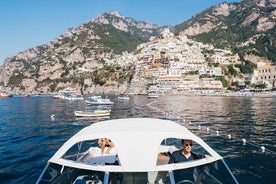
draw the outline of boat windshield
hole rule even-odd
[[[173,153],[179,150],[182,150],[182,139],[174,138],[168,138],[164,140],[163,140],[160,145],[159,148],[159,152],[157,157],[157,161],[156,165],[161,165],[170,164],[169,161],[170,158]],[[196,154],[198,156],[197,160],[198,159],[204,158],[210,155],[202,146],[197,143],[198,142],[193,141],[192,144],[192,152]],[[175,161],[174,163],[176,163]]]
[[[41,179],[39,183],[45,184],[54,183],[71,183],[75,184],[84,183],[96,183],[100,184],[105,183],[135,184],[152,184],[156,183],[161,184],[193,184],[197,183],[220,184],[233,184],[237,183],[230,174],[222,161],[222,160],[213,163],[200,166],[192,168],[170,171],[162,171],[140,172],[105,172],[65,167],[56,164],[50,163]]]
[[[71,147],[65,154],[62,158],[68,160],[75,161],[73,162],[78,162],[89,165],[119,165],[119,159],[116,148],[111,140],[107,138],[100,138],[98,139],[97,139],[86,141],[79,142]],[[104,140],[104,142],[100,142],[100,140]]]
[[[86,183],[95,183],[99,184],[104,183],[104,178],[105,172],[97,171],[86,170],[74,168],[67,167],[52,163],[50,163],[44,173],[41,179],[38,183],[43,184],[63,183],[68,183],[81,184],[86,182],[82,182],[84,181],[88,181]]]
[[[41,177],[40,183],[82,183],[106,183],[110,183],[133,184],[135,183],[140,184],[152,184],[156,183],[163,184],[207,183],[210,184],[227,184],[238,183],[223,160],[212,161],[206,162],[211,155],[200,145],[194,141],[187,146],[185,146],[190,148],[192,145],[193,154],[197,156],[194,159],[177,162],[171,162],[170,158],[174,157],[173,154],[174,152],[178,153],[184,145],[181,139],[175,138],[169,138],[162,141],[159,146],[158,151],[156,154],[155,170],[150,169],[150,173],[143,169],[144,172],[122,172],[120,158],[120,156],[117,151],[115,143],[113,144],[112,140],[108,138],[98,138],[96,139],[79,142],[71,147],[61,158],[64,159],[73,164],[64,166],[53,163],[48,164]],[[75,164],[84,164],[84,169],[75,168]],[[189,164],[183,164],[183,162],[187,163]],[[98,171],[102,169],[105,171]]]
[[[238,182],[233,177],[226,167],[222,160],[218,161],[204,165],[191,168],[176,170],[173,171],[173,177],[175,181],[176,184],[193,183],[198,183],[219,184],[234,184]]]
[[[65,159],[76,161],[78,161],[86,152],[89,148],[95,146],[93,147],[97,147],[98,145],[98,140],[96,139],[87,141],[79,142],[73,146],[67,151],[63,157]]]

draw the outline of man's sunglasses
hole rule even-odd
[[[191,144],[183,144],[185,147],[192,146],[192,142]]]

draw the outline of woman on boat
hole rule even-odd
[[[98,141],[98,143],[101,149],[101,155],[105,154],[103,153],[109,154],[109,152],[114,146],[114,145],[110,139],[106,138],[100,138]],[[105,152],[105,147],[107,147],[107,149]]]

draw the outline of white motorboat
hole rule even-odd
[[[118,96],[118,100],[129,100],[130,98],[128,94],[120,94],[122,95]]]
[[[86,110],[82,111],[74,111],[75,116],[78,117],[97,117],[106,116],[110,116],[110,110]]]
[[[64,99],[67,100],[72,100],[70,101],[79,100],[84,100],[84,97],[81,95],[78,95],[74,96],[65,96]]]
[[[0,98],[11,98],[13,96],[11,94],[1,93],[0,94]]]
[[[103,97],[100,95],[94,95],[89,97],[88,98],[92,100],[98,99]]]
[[[148,94],[148,98],[159,98],[159,95],[157,94]]]
[[[95,98],[97,99],[89,100],[85,100],[86,103],[92,105],[112,105],[115,103],[113,102],[108,98]]]
[[[76,184],[83,183],[102,183],[106,184],[111,183],[134,184],[151,184],[155,183],[164,184],[206,183],[210,184],[214,183],[218,184],[225,183],[229,184],[238,182],[220,155],[216,152],[201,139],[184,127],[175,122],[168,120],[145,118],[130,118],[128,119],[118,119],[102,121],[91,125],[81,130],[67,141],[61,147],[48,162],[45,168],[38,179],[37,183],[72,183]],[[193,141],[193,151],[205,155],[201,159],[178,163],[168,164],[169,156],[173,151],[181,148],[181,139],[189,139]],[[98,138],[108,138],[113,142],[114,146],[108,153],[102,153],[98,143]]]
[[[54,99],[64,99],[65,97],[65,95],[63,94],[56,94],[51,97]]]

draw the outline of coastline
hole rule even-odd
[[[186,96],[214,96],[231,97],[256,97],[267,98],[271,98],[276,97],[276,91],[266,92],[235,92],[231,91],[221,92],[209,90],[199,90],[195,91],[172,91],[165,94],[180,94]]]

